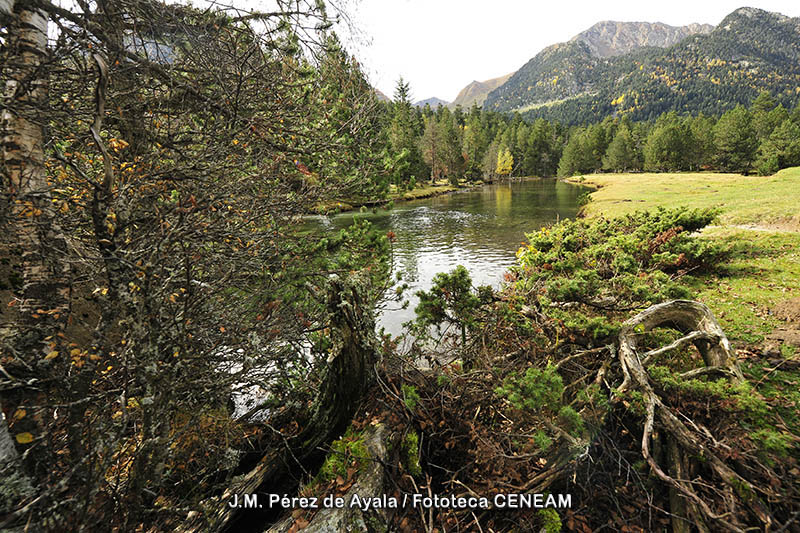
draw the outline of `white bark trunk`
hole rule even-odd
[[[16,459],[17,455],[13,440],[8,430],[8,428],[2,408],[2,404],[0,404],[0,465],[7,461]]]
[[[44,165],[43,126],[46,122],[46,78],[42,75],[41,66],[47,55],[47,19],[43,11],[20,8],[8,25],[10,29],[9,43],[12,53],[4,69],[6,77],[2,117],[2,162],[4,167],[3,186],[10,200],[9,221],[22,250],[23,278],[22,301],[20,307],[21,319],[38,328],[42,325],[43,337],[52,332],[44,332],[51,325],[64,323],[68,312],[69,290],[67,261],[61,255],[66,249],[66,242],[63,234],[55,222],[46,170]],[[38,310],[49,311],[45,319]]]
[[[0,0],[0,15],[10,15],[13,11],[14,4],[14,0]]]

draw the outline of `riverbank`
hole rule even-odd
[[[475,184],[468,186],[453,187],[448,181],[440,181],[433,184],[428,183],[424,186],[418,187],[411,190],[398,191],[395,185],[391,185],[388,196],[384,199],[364,201],[350,200],[352,201],[335,201],[319,204],[315,209],[315,214],[332,214],[361,208],[362,207],[381,207],[391,203],[398,202],[429,198],[446,194],[461,190],[467,190],[483,184]]]
[[[456,192],[461,192],[475,190],[494,183],[513,182],[543,178],[531,177],[517,177],[493,182],[485,182],[481,180],[468,182],[462,180],[456,188],[446,180],[441,180],[431,184],[427,181],[425,185],[409,190],[397,190],[396,186],[391,185],[388,196],[384,199],[365,201],[350,200],[346,201],[333,201],[320,204],[314,209],[314,214],[323,214],[328,215],[358,209],[362,207],[382,207],[399,202],[418,200],[436,197]]]

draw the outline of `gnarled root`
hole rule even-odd
[[[640,451],[654,474],[670,487],[672,503],[678,507],[672,509],[674,530],[681,531],[687,521],[695,524],[712,523],[718,528],[730,531],[745,531],[730,513],[716,514],[704,499],[699,496],[684,473],[686,456],[701,457],[717,477],[726,484],[759,520],[767,530],[773,522],[768,509],[757,494],[757,488],[727,465],[706,442],[708,437],[689,420],[690,428],[669,406],[665,405],[653,388],[645,363],[657,356],[690,343],[694,344],[702,355],[707,367],[687,373],[686,377],[715,372],[726,376],[733,381],[740,381],[744,379],[737,365],[728,340],[707,306],[698,302],[683,300],[678,300],[652,306],[624,323],[620,336],[618,356],[625,378],[622,385],[616,390],[616,397],[628,390],[636,390],[644,396],[646,415]],[[637,339],[644,333],[658,327],[669,327],[681,331],[685,336],[665,347],[642,354],[637,350]],[[668,474],[651,453],[651,441],[657,426],[660,433],[666,434],[670,448]]]

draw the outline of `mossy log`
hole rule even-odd
[[[388,461],[389,450],[397,438],[393,439],[385,425],[376,425],[365,430],[364,439],[366,448],[372,461],[359,473],[354,484],[342,497],[345,503],[344,508],[324,508],[315,514],[309,523],[302,528],[305,533],[346,533],[350,532],[379,533],[388,531],[391,510],[378,508],[367,511],[362,510],[359,506],[351,506],[350,503],[356,496],[362,500],[380,499],[385,493],[385,480],[386,472],[384,466]],[[269,529],[266,533],[288,533],[298,521],[290,515]]]

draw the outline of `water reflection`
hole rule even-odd
[[[429,288],[436,273],[450,270],[461,264],[469,270],[475,285],[489,284],[499,288],[503,273],[515,260],[515,253],[525,239],[525,235],[559,219],[575,217],[578,209],[578,197],[587,189],[553,180],[535,179],[487,186],[474,191],[467,191],[428,199],[399,203],[392,211],[367,212],[356,216],[369,220],[380,231],[393,231],[396,235],[395,248],[395,269],[403,273],[403,280],[411,286],[407,292],[410,302],[408,309],[386,309],[379,318],[379,325],[394,335],[401,333],[403,323],[415,317],[413,310],[418,301],[414,294],[416,290]],[[321,218],[316,222],[328,230],[343,228],[353,223],[353,213],[344,213],[330,218]]]

